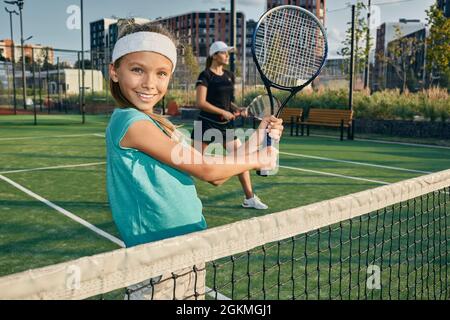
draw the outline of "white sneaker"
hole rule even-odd
[[[262,203],[258,196],[254,195],[252,198],[248,199],[244,199],[244,201],[242,204],[243,207],[246,208],[265,209],[269,208],[268,207],[266,204]]]

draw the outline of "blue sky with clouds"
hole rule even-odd
[[[84,0],[85,42],[86,49],[89,45],[89,22],[105,17],[140,17],[153,19],[159,17],[171,16],[194,11],[206,11],[212,8],[229,8],[230,0],[173,0],[167,1],[145,0]],[[65,25],[70,14],[66,10],[72,5],[80,5],[80,0],[25,0],[24,15],[24,37],[33,36],[30,42],[65,49],[80,49],[80,30],[71,30]],[[425,21],[425,11],[435,0],[371,0],[376,4],[380,4],[380,22],[397,22],[399,18],[418,19]],[[329,35],[331,56],[334,56],[345,34],[346,24],[349,20],[351,14],[350,9],[345,7],[349,4],[354,4],[357,0],[327,0],[327,14],[326,25]],[[236,0],[237,11],[243,11],[247,19],[257,20],[265,10],[266,0]],[[0,39],[10,38],[9,15],[2,8],[0,14]],[[15,17],[14,28],[14,37],[16,42],[20,41],[19,19]]]

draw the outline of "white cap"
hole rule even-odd
[[[215,41],[210,47],[209,52],[209,56],[213,56],[215,53],[220,52],[234,51],[234,47],[231,47],[229,46],[225,43],[221,41]]]

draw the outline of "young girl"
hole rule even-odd
[[[166,119],[153,113],[153,108],[166,93],[171,76],[176,66],[177,51],[173,40],[168,32],[160,26],[152,24],[141,25],[130,23],[122,29],[112,55],[112,62],[109,68],[111,93],[121,107],[114,110],[106,131],[107,161],[107,191],[113,218],[120,234],[127,247],[201,230],[207,226],[202,213],[202,204],[197,195],[192,176],[216,185],[220,184],[232,176],[250,170],[273,167],[276,162],[276,151],[269,148],[268,152],[256,151],[252,161],[238,161],[221,164],[213,157],[205,157],[190,146],[183,146],[184,150],[192,155],[191,159],[200,156],[203,161],[193,163],[180,161],[175,156],[179,146],[176,128]],[[279,139],[283,128],[280,120],[273,117],[263,120],[261,128],[266,129],[275,139]],[[263,140],[264,130],[251,137],[258,142]]]
[[[223,148],[228,151],[232,151],[240,148],[242,144],[240,140],[234,138],[230,141],[227,141],[226,131],[233,128],[233,122],[236,116],[240,114],[240,108],[234,104],[234,91],[235,77],[233,73],[223,68],[229,63],[229,53],[234,48],[227,46],[223,41],[216,41],[210,47],[205,70],[199,74],[196,86],[197,105],[201,110],[197,124],[201,123],[201,129],[196,125],[192,134],[192,139],[201,139],[201,152],[204,153],[210,142],[206,137],[205,132],[210,129],[220,130],[222,137]],[[246,208],[265,209],[269,208],[253,192],[249,171],[238,173],[238,177],[244,192],[245,196],[242,206]],[[199,131],[196,135],[194,131]]]

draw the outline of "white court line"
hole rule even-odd
[[[70,212],[57,205],[42,197],[28,189],[13,181],[2,175],[0,175],[0,179],[1,179],[27,194],[28,195],[42,202],[48,206],[54,209],[65,216],[77,222],[86,227],[92,231],[105,238],[115,243],[121,247],[125,247],[124,242],[110,234],[102,230],[81,218]]]
[[[359,139],[354,139],[358,141],[363,141],[388,144],[393,144],[409,146],[422,147],[426,148],[430,148],[445,149],[450,150],[450,147],[444,146],[435,145],[421,144],[412,143],[400,142],[395,142],[379,140],[366,139],[362,139],[358,138]]]
[[[17,140],[33,139],[48,138],[56,138],[75,137],[89,136],[96,135],[100,135],[97,133],[91,133],[89,134],[85,134],[67,135],[49,136],[45,136],[27,137],[16,137],[4,138],[0,138],[0,141]]]
[[[286,166],[281,166],[281,165],[278,167],[293,170],[302,171],[312,173],[337,177],[349,179],[376,183],[379,184],[383,184],[387,185],[391,183],[389,183],[384,181],[374,180],[356,177],[343,175],[313,170],[299,168]]]
[[[104,138],[105,136],[105,134],[96,133],[92,135],[100,137]]]
[[[16,170],[6,171],[0,172],[0,174],[6,174],[15,173],[26,172],[44,170],[54,169],[65,168],[69,168],[82,167],[89,166],[102,165],[107,163],[105,162],[98,162],[94,163],[90,163],[74,165],[64,165],[60,166],[44,167],[37,168],[25,169]]]
[[[433,145],[414,143],[410,143],[393,141],[389,141],[372,139],[355,138],[354,141],[362,141],[378,143],[386,144],[390,144],[401,145],[419,147],[430,148],[445,149],[450,150],[450,147],[445,146]],[[320,137],[331,138],[335,138],[335,136],[327,135],[314,134],[310,134],[310,136]]]
[[[280,168],[283,168],[293,170],[301,171],[319,174],[344,178],[348,179],[365,181],[370,182],[381,184],[390,184],[390,183],[382,181],[368,179],[350,176],[343,175],[330,173],[319,171],[304,169],[299,168],[295,167],[285,166],[279,165]],[[209,153],[205,153],[205,155],[211,156],[215,156],[213,154]]]
[[[319,171],[304,169],[294,167],[286,166],[279,166],[282,168],[301,171],[309,172],[319,174],[332,176],[350,179],[357,180],[379,183],[380,184],[390,184],[387,182],[381,181],[368,179],[336,174]],[[24,172],[43,170],[57,169],[62,168],[81,167],[88,166],[103,165],[107,162],[99,162],[97,163],[91,163],[75,165],[67,165],[61,166],[47,167],[28,169],[17,170],[0,172],[2,174]],[[211,153],[206,155],[212,155]]]
[[[429,174],[433,172],[409,169],[398,167],[389,166],[373,164],[369,163],[351,161],[347,160],[342,160],[330,158],[314,156],[292,153],[284,152],[280,152],[278,153],[292,156],[308,158],[321,160],[337,162],[353,164],[358,165],[375,167],[395,170],[419,173]]]

